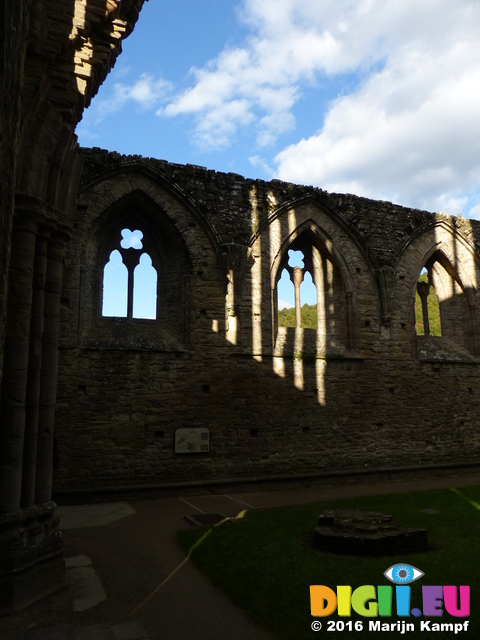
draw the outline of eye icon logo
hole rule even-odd
[[[384,572],[384,576],[390,581],[395,584],[401,585],[405,585],[413,582],[425,575],[422,571],[415,567],[408,564],[397,564],[392,566]]]

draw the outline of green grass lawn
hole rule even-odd
[[[432,622],[462,622],[469,619],[469,630],[455,635],[450,632],[420,632],[420,618],[403,618],[408,622],[414,622],[416,631],[401,636],[412,638],[454,638],[461,637],[480,638],[480,608],[478,600],[480,573],[480,486],[465,488],[358,498],[248,512],[244,519],[211,528],[186,530],[178,533],[178,540],[187,553],[190,549],[192,561],[208,575],[213,584],[226,593],[236,605],[245,610],[252,620],[278,637],[294,640],[319,638],[326,633],[328,638],[374,637],[396,638],[402,635],[398,632],[368,632],[369,619],[395,623],[395,597],[392,618],[361,618],[353,614],[352,620],[363,620],[364,631],[327,632],[327,620],[340,620],[336,614],[322,620],[323,628],[318,634],[311,630],[309,585],[327,585],[335,590],[337,585],[351,585],[353,589],[363,585],[390,585],[383,574],[386,569],[399,562],[411,564],[425,573],[424,577],[412,584],[412,607],[421,607],[421,585],[471,585],[471,614],[469,618],[454,618],[447,613]],[[393,516],[403,526],[427,529],[431,548],[426,552],[378,558],[366,558],[321,553],[312,546],[312,533],[321,510],[334,508],[343,509],[351,508],[376,511]],[[437,514],[422,513],[426,509],[437,510]],[[192,548],[203,537],[202,541]]]

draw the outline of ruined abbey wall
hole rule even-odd
[[[5,0],[0,6],[2,21],[0,56],[0,164],[3,172],[0,200],[0,616],[15,612],[64,586],[64,558],[51,487],[61,490],[267,477],[273,478],[327,472],[478,462],[479,330],[478,293],[479,223],[274,181],[267,183],[193,167],[78,148],[74,128],[121,51],[122,39],[132,31],[144,0]],[[317,291],[318,329],[278,327],[277,282],[287,265],[289,249],[301,250]],[[126,317],[103,315],[104,266],[117,248],[127,274]],[[155,319],[135,317],[135,267],[146,252],[157,274]],[[432,286],[439,301],[442,336],[416,336],[414,306],[416,289],[425,303]],[[142,249],[119,247],[122,229],[142,230]],[[304,274],[293,269],[290,274],[298,285]],[[429,282],[417,283],[423,267]]]
[[[66,252],[62,298],[54,483],[57,489],[94,488],[299,474],[469,462],[478,456],[480,444],[477,417],[480,318],[476,318],[480,223],[285,183],[248,180],[237,175],[101,151],[81,149],[85,164],[77,204],[77,222]],[[156,320],[102,316],[103,269],[124,228],[142,230],[144,246],[158,272],[158,303]],[[277,286],[289,249],[302,249],[317,288],[318,329],[277,327]],[[419,273],[428,268],[440,305],[442,336],[416,336],[414,304]],[[175,434],[177,429],[209,429],[210,451],[175,454]]]

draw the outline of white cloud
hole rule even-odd
[[[167,99],[173,88],[171,83],[163,79],[155,79],[149,73],[142,73],[133,84],[115,83],[111,95],[94,101],[84,115],[84,119],[77,129],[77,133],[88,139],[94,139],[98,136],[95,127],[107,118],[110,113],[118,111],[130,103],[135,104],[140,110],[145,111],[157,107],[159,103]],[[121,76],[128,74],[129,66],[126,71],[122,69]]]
[[[125,64],[125,59],[121,61],[116,71],[116,76],[119,77],[126,77],[131,71],[131,66]]]
[[[268,176],[273,177],[273,170],[268,164],[265,159],[258,155],[248,157],[250,164],[254,167],[262,169]]]
[[[471,207],[469,211],[469,217],[478,220],[480,220],[480,198],[479,198],[474,206]]]
[[[480,155],[478,149],[480,126],[480,3],[476,0],[241,0],[237,16],[250,33],[238,47],[227,47],[202,68],[191,68],[191,87],[176,93],[171,84],[150,74],[142,74],[131,85],[123,80],[113,86],[110,99],[93,103],[100,123],[110,112],[131,104],[142,110],[154,109],[160,117],[183,117],[194,141],[203,150],[226,148],[234,143],[239,132],[253,133],[258,149],[250,151],[249,162],[271,176],[300,183],[315,184],[331,191],[351,192],[371,197],[392,200],[416,207],[480,216]],[[318,104],[302,105],[302,114],[307,113],[312,127],[307,136],[271,158],[273,145],[287,132],[291,133],[302,116],[298,108],[307,93],[318,97]]]
[[[480,165],[477,141],[480,135],[480,7],[467,0],[453,3],[447,0],[440,3],[451,20],[449,27],[436,41],[428,31],[412,40],[407,37],[388,56],[382,69],[371,74],[357,91],[332,102],[321,132],[287,148],[277,155],[277,178],[317,185],[332,191],[351,192],[376,198],[394,199],[408,205],[457,213],[464,207],[468,198],[461,194],[475,189],[479,185]]]
[[[278,299],[278,309],[281,310],[285,308],[293,308],[294,306],[293,304],[285,300]]]
[[[126,102],[131,100],[143,109],[151,109],[172,90],[172,84],[162,79],[154,80],[150,74],[143,73],[133,85],[128,85],[120,83],[115,83],[113,97],[108,101],[112,110],[117,110],[123,107]]]
[[[295,128],[294,107],[301,97],[303,87],[345,73],[359,73],[365,81],[359,92],[332,105],[321,134],[290,148],[278,157],[278,176],[297,181],[321,183],[328,175],[328,181],[355,191],[365,186],[363,175],[387,154],[392,142],[400,155],[390,170],[399,169],[405,181],[412,176],[411,166],[423,163],[426,153],[418,153],[418,148],[438,137],[438,128],[465,111],[465,104],[456,97],[462,90],[460,74],[469,90],[464,97],[468,101],[477,90],[467,84],[478,81],[473,70],[478,59],[480,8],[475,0],[321,0],[244,0],[239,15],[252,34],[241,47],[226,49],[203,69],[192,68],[193,86],[175,97],[158,114],[168,116],[188,115],[194,117],[194,139],[201,147],[222,148],[232,143],[239,128],[247,126],[256,132],[257,146],[265,147],[275,142],[279,135]],[[419,191],[424,181],[434,184],[444,179],[453,180],[455,172],[448,176],[448,167],[436,166],[432,174],[415,177]],[[317,125],[322,126],[322,112]],[[453,140],[457,138],[449,125]]]
[[[159,114],[168,116],[191,115],[196,116],[196,130],[201,132],[200,141],[204,143],[207,129],[209,145],[221,147],[230,142],[239,126],[255,122],[258,146],[266,146],[275,141],[279,134],[294,129],[295,121],[292,109],[301,96],[301,83],[313,83],[319,72],[328,73],[351,70],[354,66],[350,55],[345,55],[341,43],[329,27],[335,24],[335,16],[346,12],[350,7],[347,0],[321,3],[311,0],[300,2],[293,0],[253,2],[246,0],[241,17],[252,29],[254,33],[241,48],[226,49],[203,69],[192,68],[195,85],[174,98]],[[240,102],[244,108],[241,121],[225,107]],[[319,4],[329,5],[332,11],[326,13]],[[375,47],[376,58],[381,58],[382,52]],[[351,38],[342,30],[343,38]],[[326,14],[329,20],[322,24]]]
[[[228,146],[231,138],[235,131],[237,126],[250,124],[254,118],[253,114],[250,112],[248,104],[245,100],[233,100],[228,102],[222,103],[206,112],[198,123],[195,132],[195,139],[198,145],[202,147],[213,148],[220,148]]]
[[[133,84],[114,83],[113,90],[109,96],[95,99],[92,104],[84,113],[83,118],[75,130],[80,139],[91,143],[97,141],[101,136],[98,126],[113,112],[117,112],[129,104],[134,104],[141,111],[147,111],[156,107],[167,98],[174,85],[163,79],[155,79],[149,74],[143,72]],[[128,73],[129,67],[120,71],[121,77]]]

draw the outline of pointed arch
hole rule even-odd
[[[317,331],[316,344],[318,350],[324,352],[333,349],[352,348],[353,336],[352,281],[345,260],[326,231],[318,226],[313,218],[308,218],[300,223],[283,241],[273,258],[271,266],[273,337],[276,345],[278,333],[278,283],[285,268],[289,273],[296,290],[296,307],[301,304],[299,291],[306,273],[310,274],[316,289]],[[304,267],[289,267],[289,252],[293,251],[301,251],[304,257]],[[296,325],[300,328],[300,309],[296,308]]]
[[[212,222],[200,211],[197,205],[178,185],[167,178],[162,172],[151,166],[147,166],[144,162],[128,158],[122,159],[120,164],[108,165],[100,171],[96,169],[92,171],[84,171],[84,176],[78,192],[80,197],[89,193],[98,191],[103,183],[118,182],[118,179],[127,180],[129,185],[140,183],[147,184],[148,188],[143,190],[135,187],[123,197],[129,197],[136,193],[147,199],[158,208],[158,205],[152,197],[154,192],[162,191],[168,196],[163,200],[180,203],[200,228],[210,243],[212,247],[218,262],[223,267],[225,275],[223,284],[226,288],[228,270],[222,253],[220,236]],[[83,153],[89,157],[90,150],[82,149]]]
[[[433,289],[438,299],[443,347],[456,350],[460,358],[462,353],[476,355],[478,351],[478,323],[476,315],[477,297],[477,283],[479,279],[479,258],[473,246],[454,224],[439,215],[438,219],[425,225],[414,234],[404,246],[397,259],[396,270],[398,278],[395,295],[402,295],[402,289],[399,285],[407,285],[409,313],[413,327],[415,327],[415,299],[421,272],[424,268],[428,275],[420,285],[419,293],[424,300],[422,312],[423,324],[429,323],[427,308],[427,298]],[[429,349],[440,348],[439,337],[418,335],[417,331],[412,327],[412,333],[416,338],[417,350],[424,347],[423,342],[433,337]]]
[[[121,337],[123,345],[133,342],[137,344],[160,344],[159,340],[167,341],[172,346],[188,341],[188,274],[192,272],[191,257],[180,231],[162,208],[143,190],[138,188],[129,191],[110,203],[106,209],[99,209],[97,217],[85,237],[83,258],[87,267],[84,271],[82,295],[91,302],[86,306],[91,316],[79,316],[81,328],[85,327],[84,337],[100,333],[109,345]],[[106,286],[109,286],[106,267],[113,252],[120,259],[120,263],[127,272],[126,312],[105,309]],[[138,241],[129,238],[134,231]]]
[[[470,351],[472,347],[467,337],[471,324],[470,307],[466,290],[457,270],[440,247],[433,251],[425,262],[424,267],[427,271],[427,281],[423,283],[419,282],[417,289],[422,301],[422,311],[424,323],[424,336],[434,335],[430,328],[433,318],[428,318],[433,309],[429,309],[428,300],[434,294],[438,300],[441,330],[441,336],[454,341],[461,347],[465,347]]]
[[[346,292],[352,292],[353,286],[352,279],[346,261],[335,245],[331,237],[325,230],[318,226],[318,224],[313,218],[309,218],[299,224],[282,242],[279,249],[273,257],[271,272],[278,281],[278,271],[283,269],[284,263],[288,261],[288,251],[292,249],[295,250],[302,250],[302,247],[309,247],[315,245],[321,246],[324,253],[329,256],[330,260],[334,262],[341,272],[345,285]],[[307,258],[307,263],[311,269],[311,263],[309,258]]]
[[[123,263],[128,270],[127,318],[159,319],[166,322],[172,310],[178,308],[181,303],[182,274],[188,269],[188,253],[177,230],[162,213],[148,195],[138,189],[124,196],[112,205],[98,223],[91,249],[96,251],[97,277],[101,281],[107,257],[115,249],[121,254]],[[128,246],[124,241],[125,232],[140,231],[141,241],[138,245]],[[138,292],[146,286],[144,307],[145,311],[140,311]],[[96,308],[103,308],[103,285],[99,290]],[[150,261],[148,273],[141,275],[146,268],[144,264],[145,259]],[[185,315],[179,311],[177,321]]]

